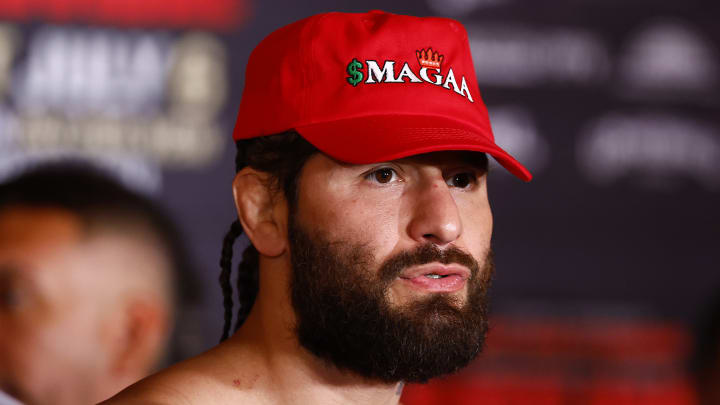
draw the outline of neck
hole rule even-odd
[[[239,376],[233,379],[234,387],[243,390],[252,388],[252,392],[260,394],[267,403],[282,404],[310,403],[315,404],[398,404],[402,390],[402,383],[386,383],[366,379],[351,372],[337,369],[323,361],[300,346],[294,331],[295,320],[286,288],[273,288],[269,286],[287,286],[287,280],[264,280],[263,276],[268,274],[283,278],[283,271],[261,271],[261,290],[249,316],[238,332],[227,341],[226,347],[234,352],[229,358],[238,360],[233,367]]]

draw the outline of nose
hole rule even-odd
[[[444,180],[438,180],[418,188],[412,207],[411,217],[408,227],[408,233],[411,238],[419,242],[429,242],[441,246],[454,242],[461,236],[463,230],[459,209],[451,192]]]

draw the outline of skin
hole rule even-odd
[[[106,232],[90,236],[77,218],[68,212],[53,208],[9,207],[0,210],[0,338],[0,388],[28,404],[86,404],[101,401],[149,373],[165,343],[170,325],[167,303],[159,296],[156,282],[145,277],[144,285],[154,285],[155,293],[149,293],[146,287],[136,287],[142,282],[133,268],[152,274],[143,265],[159,266],[162,259],[128,238]]]
[[[288,209],[286,199],[268,187],[267,175],[246,167],[235,178],[234,191],[239,218],[248,236],[260,253],[260,291],[249,317],[237,333],[220,345],[201,355],[174,366],[131,387],[106,403],[111,404],[137,403],[160,404],[250,403],[255,404],[398,404],[402,390],[402,383],[388,384],[366,380],[356,375],[328,366],[300,347],[293,332],[294,314],[288,294],[289,279],[291,270],[287,235]],[[376,263],[370,271],[375,271],[383,260],[396,253],[430,242],[442,248],[454,245],[471,254],[482,264],[489,248],[492,229],[492,217],[487,194],[486,175],[472,164],[472,155],[464,152],[438,152],[385,163],[366,165],[346,165],[319,153],[308,160],[300,175],[297,220],[305,227],[322,233],[331,240],[355,241],[373,248]],[[388,292],[392,302],[401,305],[425,295],[398,278]],[[467,294],[464,288],[455,293],[461,306]],[[455,175],[471,180],[467,186],[460,187],[465,181],[456,181]]]

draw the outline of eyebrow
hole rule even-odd
[[[469,166],[483,174],[488,173],[490,168],[488,155],[484,152],[466,151],[456,151],[461,153],[461,157],[454,166]],[[398,162],[399,163],[413,158],[420,155],[415,155],[386,161],[356,164],[341,161],[331,158],[336,164],[344,169],[351,169],[361,167],[366,167],[373,166],[378,164]]]
[[[462,165],[466,165],[471,166],[477,170],[486,174],[489,170],[489,159],[487,154],[483,152],[463,151],[463,158],[458,162]]]
[[[30,275],[27,271],[23,271],[24,267],[26,270],[27,268],[15,263],[10,263],[0,264],[0,286],[16,285],[17,284],[26,286],[35,293],[42,290],[41,286],[35,278]]]
[[[5,280],[13,278],[17,276],[20,272],[19,266],[12,264],[3,264],[1,265],[0,266],[0,280]]]
[[[479,159],[472,159],[472,161],[468,163],[470,164],[478,169],[483,172],[488,172],[489,168],[489,162],[488,155],[485,153],[480,152],[479,155]],[[478,153],[478,152],[473,153],[473,155],[479,154]]]
[[[3,265],[4,266],[0,266],[0,289],[9,288],[7,287],[12,286],[17,278],[17,271],[11,267]]]

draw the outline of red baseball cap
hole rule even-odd
[[[487,152],[512,173],[524,181],[532,179],[529,171],[495,143],[487,111],[479,93],[466,31],[459,22],[447,18],[403,16],[375,10],[365,14],[329,13],[312,16],[278,29],[263,40],[251,53],[246,71],[245,86],[233,135],[234,140],[270,135],[293,129],[322,152],[340,161],[356,164],[380,162],[433,151],[460,150]]]

